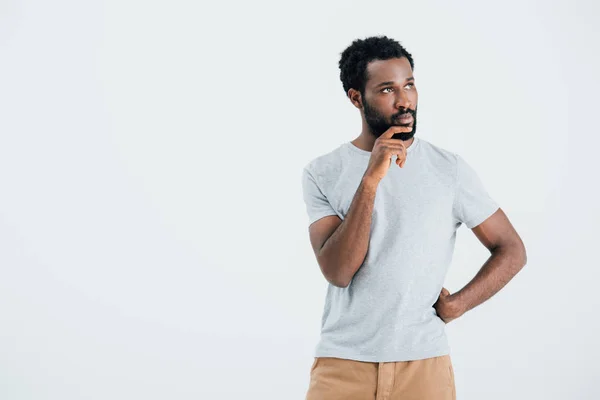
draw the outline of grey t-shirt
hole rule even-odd
[[[315,352],[315,357],[332,357],[373,362],[386,362],[416,360],[450,354],[450,349],[445,332],[445,324],[433,307],[441,291],[453,254],[457,228],[463,223],[470,229],[478,225],[494,213],[500,207],[489,195],[472,167],[460,156],[415,136],[412,144],[407,149],[407,161],[401,169],[392,161],[389,170],[378,186],[374,202],[369,245],[365,260],[345,289],[328,284],[322,321],[320,339]],[[302,186],[309,224],[329,215],[338,215],[343,221],[368,164],[371,153],[358,148],[350,142],[345,142],[334,150],[314,159],[305,166],[302,173]]]

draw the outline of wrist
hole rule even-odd
[[[381,180],[377,178],[366,174],[362,177],[362,184],[366,186],[373,187],[377,187],[380,181]]]
[[[467,305],[464,301],[462,297],[459,292],[458,292],[449,296],[449,304],[453,314],[457,317],[459,317],[463,315],[468,309]]]

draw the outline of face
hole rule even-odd
[[[409,61],[405,57],[386,60],[377,60],[369,63],[367,67],[367,79],[364,96],[362,96],[363,111],[365,120],[374,136],[378,137],[392,126],[409,126],[413,129],[409,132],[397,133],[391,138],[405,140],[410,140],[416,132],[418,95]],[[403,115],[409,117],[404,120]]]

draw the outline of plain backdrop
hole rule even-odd
[[[500,204],[526,244],[529,264],[492,299],[447,325],[459,400],[532,399],[600,399],[599,293],[599,134],[600,7],[596,1],[385,1],[221,2],[124,0],[100,1],[4,1],[0,2],[0,398],[8,400],[89,399],[304,399],[314,350],[318,339],[326,286],[311,249],[301,187],[301,169],[308,161],[360,135],[360,113],[346,98],[339,79],[338,56],[354,39],[385,34],[401,42],[414,57],[416,85],[419,92],[418,136],[464,157],[475,169],[492,197]],[[455,253],[445,285],[452,293],[464,287],[490,255],[464,224],[459,230]]]

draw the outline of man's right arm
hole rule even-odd
[[[343,221],[337,216],[328,216],[315,221],[309,228],[310,240],[321,270],[326,279],[332,284],[339,287],[347,287],[365,259],[369,244],[371,224],[374,202],[379,180],[364,175],[354,196],[346,216]]]
[[[347,287],[356,273],[363,263],[368,250],[374,201],[378,185],[387,173],[391,164],[391,157],[397,155],[396,164],[403,168],[406,161],[406,147],[401,139],[392,139],[393,134],[412,131],[412,126],[392,126],[375,140],[367,167],[347,213],[343,221],[337,216],[331,216],[324,217],[312,223],[309,228],[310,240],[321,270],[326,279],[332,284],[339,287]]]

